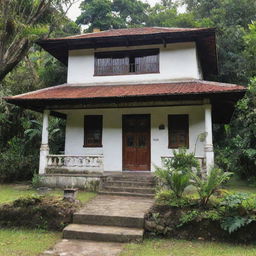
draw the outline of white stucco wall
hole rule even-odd
[[[65,144],[65,155],[72,155],[95,154],[104,153],[104,171],[122,171],[122,114],[151,114],[151,169],[153,172],[153,164],[161,166],[161,156],[172,156],[172,150],[168,148],[168,114],[189,114],[189,150],[193,152],[198,134],[202,133],[205,129],[204,118],[204,106],[173,106],[169,107],[156,107],[134,108],[105,109],[71,110],[65,111],[67,115],[66,137]],[[103,115],[103,148],[83,148],[84,134],[84,115],[89,115],[94,114]],[[202,142],[198,142],[196,149],[196,156],[200,157],[204,157],[204,146]],[[165,129],[160,131],[158,127],[162,124],[165,124]]]
[[[197,59],[196,46],[194,42],[187,42],[185,43],[180,43],[168,44],[166,48],[162,45],[155,45],[132,47],[125,47],[107,48],[92,50],[94,49],[82,50],[73,50],[69,51],[68,70],[68,74],[67,83],[85,83],[93,85],[97,84],[132,83],[162,82],[173,80],[198,79],[202,78],[200,73],[198,60]],[[94,53],[97,52],[114,51],[140,49],[151,49],[154,48],[159,48],[160,50],[159,60],[160,66],[160,73],[154,74],[140,74],[109,76],[94,76]]]

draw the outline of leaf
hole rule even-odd
[[[228,217],[224,218],[224,219],[221,224],[221,228],[227,231],[231,234],[232,233],[240,228],[249,224],[254,220],[243,217],[236,216],[234,217]]]

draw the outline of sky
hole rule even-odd
[[[72,6],[67,14],[67,16],[71,19],[75,21],[78,16],[80,15],[80,11],[79,7],[81,2],[83,1],[81,0],[77,0],[73,6]],[[141,1],[146,2],[153,6],[156,3],[161,1],[159,0],[143,0]]]

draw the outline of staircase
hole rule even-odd
[[[117,195],[122,196],[128,196],[149,197],[153,197],[154,195],[154,183],[152,175],[146,174],[137,175],[131,174],[124,174],[120,175],[115,175],[109,176],[102,181],[101,188],[99,192],[99,194]]]
[[[78,212],[74,214],[73,220],[73,224],[68,225],[63,232],[63,238],[68,239],[78,239],[108,242],[117,242],[121,243],[128,242],[142,242],[144,231],[144,216],[153,203],[153,181],[151,176],[134,176],[121,175],[117,176],[110,176],[106,177],[101,187],[101,190],[99,195],[88,203],[85,207]]]

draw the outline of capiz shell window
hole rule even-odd
[[[148,49],[146,50],[138,50],[109,52],[105,52],[95,53],[95,76],[119,75],[137,74],[154,73],[159,73],[159,49]]]
[[[103,119],[102,115],[87,115],[85,116],[84,117],[84,147],[102,147],[102,135]]]

